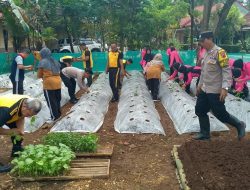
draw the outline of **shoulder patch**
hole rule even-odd
[[[218,60],[221,67],[229,66],[228,65],[228,61],[229,59],[225,50],[224,49],[220,49],[218,52]]]

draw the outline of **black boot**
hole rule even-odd
[[[19,155],[15,153],[22,151],[23,151],[22,145],[23,139],[20,140],[15,137],[17,136],[13,136],[12,135],[11,140],[13,144],[12,152],[11,153],[11,157],[18,157]]]
[[[238,139],[240,140],[245,136],[245,132],[246,124],[242,121],[241,121],[232,115],[231,114],[227,122],[227,123],[233,126],[237,129],[238,135]]]
[[[200,133],[199,133],[193,138],[196,140],[209,140],[210,138],[210,126],[209,117],[207,116],[205,117],[199,117],[200,129]]]
[[[5,165],[1,163],[0,164],[0,173],[5,173],[11,171],[12,167],[9,165]]]

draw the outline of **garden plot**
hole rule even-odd
[[[108,110],[109,101],[110,101],[112,97],[112,92],[108,80],[108,75],[102,73],[98,78],[92,85],[90,89],[90,93],[86,94],[82,96],[78,103],[74,105],[68,113],[66,117],[57,122],[51,130],[51,132],[97,132],[103,124],[105,114]]]
[[[228,95],[225,101],[225,105],[228,112],[236,117],[240,120],[245,122],[246,124],[246,131],[250,131],[250,103],[240,98],[236,97],[231,94],[228,93]],[[191,88],[190,88],[192,93],[195,94],[196,90],[196,80],[193,80],[191,84]]]
[[[120,133],[153,133],[166,135],[160,121],[160,118],[157,111],[156,112],[155,106],[147,87],[145,83],[145,80],[142,74],[136,71],[133,72],[131,72],[132,76],[125,78],[123,84],[121,92],[120,100],[118,106],[118,110],[116,118],[114,125],[116,131]]]
[[[37,74],[33,72],[30,72],[25,75],[24,86],[24,94],[34,98],[37,98],[42,101],[42,109],[37,115],[32,118],[26,118],[25,121],[25,132],[31,132],[36,130],[42,126],[46,121],[50,119],[50,111],[48,107],[44,96],[43,89],[42,81],[41,79],[37,79]],[[61,102],[61,106],[65,105],[69,100],[68,90],[62,82],[61,96],[62,96]],[[0,75],[0,80],[6,80],[10,82],[9,77],[9,74],[3,74],[5,75]],[[1,95],[12,94],[12,90],[8,90],[8,91],[1,93]],[[80,87],[76,86],[76,91],[78,91]],[[12,84],[10,83],[11,87],[9,88],[12,88]]]
[[[222,190],[245,190],[250,189],[250,175],[249,171],[250,167],[250,149],[249,151],[250,141],[228,141],[228,139],[224,141],[219,140],[208,142],[195,141],[187,142],[179,147],[175,147],[174,154],[175,160],[183,187],[183,189],[199,190],[203,189]]]
[[[159,95],[162,103],[172,120],[174,124],[175,128],[179,134],[195,132],[199,132],[200,130],[198,118],[195,113],[195,98],[193,98],[183,91],[178,84],[172,81],[165,82],[168,76],[165,72],[163,75],[162,73],[162,81],[160,85],[160,91]],[[211,129],[211,131],[224,131],[229,130],[226,126],[217,119],[211,114],[209,113]]]

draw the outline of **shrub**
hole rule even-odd
[[[94,134],[90,134],[84,135],[84,136],[78,133],[73,133],[70,132],[66,133],[50,133],[46,135],[43,139],[43,143],[49,145],[57,146],[61,143],[64,144],[69,147],[72,151],[77,152],[92,152],[96,151],[97,147],[98,137]]]

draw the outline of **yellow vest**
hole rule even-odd
[[[3,95],[5,96],[0,96],[0,107],[10,108],[10,112],[11,118],[7,123],[8,124],[18,121],[18,120],[23,117],[18,115],[18,114],[20,111],[22,103],[25,99],[29,98],[28,96],[24,95]]]
[[[126,64],[127,62],[127,60],[123,59],[123,64]]]
[[[109,67],[111,68],[115,68],[119,67],[118,60],[119,62],[118,58],[119,56],[119,52],[109,52],[109,56],[108,54],[109,58]]]
[[[90,52],[89,50],[90,54],[90,58],[89,59],[90,63],[90,67],[93,68],[93,62],[91,50]],[[85,51],[83,51],[82,54],[82,59],[85,60]],[[86,61],[83,61],[83,68],[86,69]]]

